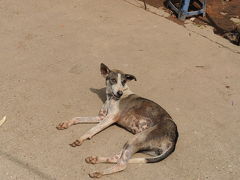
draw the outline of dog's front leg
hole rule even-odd
[[[114,115],[107,115],[101,122],[94,127],[92,128],[88,131],[79,139],[75,141],[71,144],[69,144],[73,147],[80,146],[83,142],[84,141],[88,139],[90,139],[96,134],[109,126],[114,123],[115,123],[115,120]]]
[[[69,120],[63,122],[57,125],[59,126],[55,127],[59,130],[67,129],[69,127],[73,125],[79,124],[83,123],[82,124],[94,123],[98,123],[104,118],[101,116],[97,116],[93,117],[75,117]]]
[[[106,103],[104,103],[98,114],[98,116],[92,117],[75,117],[69,120],[59,123],[56,128],[59,130],[67,129],[69,127],[73,125],[80,124],[89,124],[98,123],[106,117],[107,113],[106,107]]]

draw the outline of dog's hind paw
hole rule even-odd
[[[99,178],[103,176],[104,175],[100,172],[94,172],[92,173],[91,173],[88,175],[92,178]]]
[[[86,163],[91,164],[96,164],[98,160],[97,156],[90,156],[86,158],[85,161]]]

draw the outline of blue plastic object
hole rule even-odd
[[[168,0],[167,6],[171,8],[176,14],[177,12],[178,18],[178,19],[183,20],[185,20],[187,16],[188,17],[194,16],[202,14],[204,16],[205,16],[206,10],[206,0],[201,0],[203,1],[197,0],[180,0],[180,6],[179,10],[173,3],[172,0]],[[192,2],[196,2],[200,7],[201,8],[195,11],[189,11],[189,7],[190,3],[194,3]]]

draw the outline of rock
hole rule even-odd
[[[230,18],[230,20],[237,24],[240,24],[240,19],[236,17],[232,17],[234,18]]]

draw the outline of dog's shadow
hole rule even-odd
[[[106,88],[94,89],[96,88],[89,88],[91,92],[92,92],[98,95],[98,96],[104,104],[105,100],[106,102]]]

